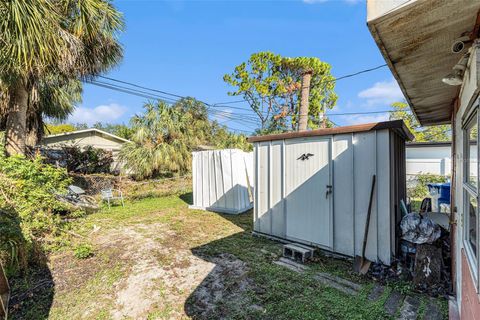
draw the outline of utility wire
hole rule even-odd
[[[94,80],[86,81],[89,83],[101,87],[145,98],[163,101],[167,103],[176,103],[180,99],[186,98],[187,97],[162,90],[151,88],[126,81],[104,76],[97,76],[100,78],[111,81],[127,85],[139,89],[134,89],[116,84]],[[211,113],[217,112],[222,117],[229,119],[228,121],[247,122],[258,124],[259,119],[257,117],[239,113],[234,115],[233,112],[220,111],[220,114],[219,112],[210,108],[227,108],[245,111],[249,111],[248,109],[230,106],[226,107],[222,105],[241,103],[248,101],[242,100],[229,101],[225,102],[212,104],[196,99],[200,102],[207,106],[207,110]],[[388,65],[384,64],[372,68],[366,69],[323,82],[325,83],[334,82],[359,75],[365,73],[371,72],[384,67]],[[339,116],[344,115],[367,114],[391,112],[395,110],[389,110],[387,111],[374,111],[368,112],[327,114],[327,116]],[[152,92],[163,94],[162,95],[154,94]],[[174,97],[178,99],[169,98],[171,97]],[[236,118],[237,114],[239,118]]]
[[[132,86],[137,88],[146,90],[160,93],[166,95],[172,96],[178,98],[187,98],[184,96],[157,89],[147,87],[130,82],[109,77],[103,76],[97,76],[100,78]],[[344,79],[356,76],[365,73],[373,71],[387,66],[387,64],[383,64],[372,68],[366,69],[350,74],[345,75],[331,80],[325,81],[326,83],[333,82]],[[240,103],[245,100],[228,101],[221,103],[210,104],[197,99],[199,101],[203,103],[208,106],[221,106],[221,104],[227,104]]]
[[[336,82],[340,80],[349,78],[365,73],[371,72],[382,68],[387,66],[387,64],[381,64],[383,65],[378,65],[378,66],[366,69],[353,73],[342,76],[329,80],[323,82],[323,83],[327,83]],[[234,103],[240,103],[241,101],[242,100],[237,100],[235,101],[219,103],[215,103],[214,105],[218,105]],[[268,97],[270,96],[266,96],[264,97]]]
[[[355,115],[374,114],[388,113],[401,112],[412,112],[409,110],[400,110],[402,111],[396,110],[383,110],[381,111],[372,111],[358,112],[354,112],[336,113],[326,113],[326,116],[338,116]]]
[[[126,87],[108,83],[94,80],[92,80],[87,82],[87,83],[112,90],[113,90],[142,97],[149,99],[165,101],[164,102],[168,103],[175,103],[179,101],[170,98],[164,97],[135,89],[130,89]],[[257,125],[257,119],[253,117],[249,117],[245,118],[245,115],[239,115],[239,118],[234,118],[237,117],[230,112],[208,109],[207,107],[207,112],[213,113],[213,116],[225,118],[230,120],[242,123],[244,125]],[[239,131],[249,133],[249,131],[238,129],[236,129],[226,126],[230,130],[235,131]]]

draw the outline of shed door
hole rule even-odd
[[[287,218],[286,229],[287,238],[300,240],[316,244],[323,247],[331,248],[331,202],[332,196],[330,192],[331,180],[330,168],[331,160],[330,147],[331,139],[323,137],[305,138],[285,140],[286,206],[286,214]]]

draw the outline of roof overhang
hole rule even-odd
[[[464,0],[419,0],[401,1],[367,0],[368,19],[367,24],[382,54],[419,122],[423,125],[434,125],[450,123],[454,101],[458,94],[460,87],[447,85],[442,82],[442,78],[451,72],[453,67],[461,58],[466,51],[456,54],[451,51],[452,44],[457,39],[473,30],[480,7],[480,1]]]

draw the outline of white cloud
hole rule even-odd
[[[365,123],[380,122],[389,120],[389,114],[380,114],[376,115],[349,115],[342,119],[345,124],[346,125],[363,124]]]
[[[92,125],[97,122],[107,122],[111,123],[116,121],[126,113],[127,108],[115,103],[111,103],[107,105],[100,105],[94,108],[81,107],[77,107],[73,113],[69,118],[69,122],[74,123],[85,123],[88,125]]]
[[[391,81],[376,82],[373,86],[362,91],[358,95],[359,98],[365,99],[365,106],[371,107],[376,106],[387,105],[387,106],[394,102],[404,100],[404,97],[397,83],[394,79],[389,80]]]

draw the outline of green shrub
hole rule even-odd
[[[44,150],[45,162],[54,165],[59,165],[65,168],[70,172],[85,174],[110,173],[111,169],[111,165],[113,162],[113,152],[88,146],[81,148],[75,145],[76,146],[62,146],[60,150]]]
[[[92,256],[93,256],[93,249],[91,245],[89,244],[79,244],[74,250],[74,256],[78,259],[86,259]]]
[[[448,181],[449,177],[439,175],[429,174],[420,174],[415,176],[415,180],[412,183],[412,187],[407,188],[407,193],[410,198],[415,199],[422,199],[429,196],[427,184],[432,183],[443,183]]]
[[[26,268],[28,262],[35,262],[39,260],[43,246],[52,240],[60,232],[60,216],[53,213],[57,211],[66,211],[67,209],[64,204],[56,200],[55,193],[64,192],[70,181],[65,169],[60,169],[44,164],[41,158],[37,157],[32,160],[17,156],[5,157],[0,147],[0,259],[11,273]]]

